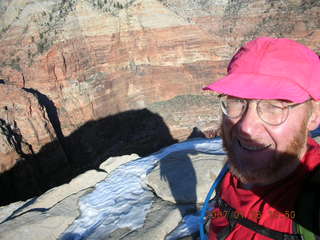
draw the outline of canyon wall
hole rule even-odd
[[[145,155],[158,150],[162,147],[191,136],[200,136],[202,131],[219,129],[219,112],[215,95],[200,89],[225,74],[227,63],[238,47],[247,41],[259,36],[289,37],[305,44],[320,53],[320,2],[316,0],[294,0],[280,1],[258,0],[217,0],[213,1],[193,0],[49,0],[42,1],[27,0],[5,0],[0,2],[0,125],[0,173],[1,188],[9,194],[0,198],[1,204],[26,198],[69,180],[86,169],[97,167],[102,161],[111,156],[134,153]]]

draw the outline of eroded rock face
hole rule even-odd
[[[21,1],[17,0],[9,1],[0,1],[0,71],[1,99],[7,99],[3,107],[13,105],[16,100],[7,98],[6,94],[12,95],[12,86],[32,94],[39,102],[31,105],[36,109],[37,104],[41,106],[39,113],[31,117],[27,115],[28,110],[22,109],[23,114],[10,115],[12,119],[8,122],[6,118],[8,111],[3,108],[0,112],[3,133],[13,128],[18,134],[11,140],[4,134],[0,136],[1,152],[1,172],[12,168],[22,154],[12,144],[13,139],[20,139],[21,151],[31,159],[37,159],[35,164],[30,164],[30,173],[34,172],[34,166],[42,166],[37,171],[40,180],[45,175],[47,186],[53,186],[68,180],[63,175],[74,176],[88,168],[97,167],[105,157],[135,153],[146,154],[179,140],[184,140],[192,133],[195,127],[200,130],[217,129],[219,125],[219,114],[216,97],[202,92],[202,88],[225,74],[227,63],[236,50],[246,41],[264,35],[296,39],[319,52],[320,27],[320,2],[316,0],[269,1],[265,0],[228,1],[158,0],[117,0],[109,1],[95,0]],[[17,176],[26,177],[31,175],[17,169],[11,176],[12,182]],[[20,169],[28,169],[27,165],[21,165]],[[148,120],[139,121],[140,116]]]
[[[1,203],[7,203],[19,199],[30,197],[30,194],[40,193],[50,185],[53,179],[58,182],[61,177],[65,175],[70,175],[70,171],[68,160],[57,138],[56,134],[50,122],[45,108],[39,103],[37,98],[32,94],[24,90],[12,85],[6,85],[0,84],[0,91],[2,95],[0,106],[0,154],[1,158],[0,165],[0,171],[3,172],[13,167],[13,169],[0,175],[0,183],[3,193],[1,196]],[[43,154],[43,145],[47,145],[46,154]]]
[[[42,145],[51,142],[55,139],[55,133],[48,118],[46,111],[38,102],[37,98],[33,95],[13,85],[8,85],[0,84],[1,100],[0,104],[1,128],[1,138],[2,143],[1,145],[2,162],[0,162],[0,173],[10,168],[15,164],[14,159],[10,162],[5,163],[6,158],[5,155],[9,155],[15,153],[22,156],[34,153],[38,153]]]

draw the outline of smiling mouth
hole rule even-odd
[[[271,145],[272,144],[266,145],[248,145],[242,142],[238,139],[237,139],[239,146],[244,149],[248,151],[255,152],[263,151],[270,147]]]

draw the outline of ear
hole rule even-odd
[[[310,106],[312,109],[312,111],[311,111],[308,123],[308,127],[307,125],[309,131],[312,131],[319,127],[320,123],[320,101],[313,101],[312,99]]]

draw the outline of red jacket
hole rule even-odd
[[[295,217],[295,212],[294,207],[298,196],[302,188],[303,181],[306,175],[312,171],[316,166],[320,165],[320,147],[312,138],[308,139],[309,148],[302,160],[302,164],[288,177],[274,184],[267,186],[254,188],[250,190],[239,188],[239,180],[229,172],[225,175],[220,187],[220,197],[230,206],[236,210],[236,212],[249,219],[267,228],[286,233],[293,233],[293,221]],[[216,235],[230,225],[226,217],[226,213],[217,208],[213,212],[209,232],[209,240],[218,239]],[[237,223],[234,228],[225,240],[237,239],[263,240],[270,240],[270,238],[262,235],[254,231]]]

